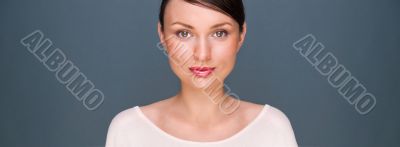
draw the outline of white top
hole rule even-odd
[[[122,111],[114,117],[109,127],[106,142],[106,147],[298,147],[293,130],[289,121],[285,114],[276,108],[269,105],[266,103],[261,112],[244,128],[235,134],[223,140],[206,142],[199,142],[181,139],[173,136],[164,131],[158,127],[144,115],[138,106]]]

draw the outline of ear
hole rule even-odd
[[[244,42],[247,30],[247,26],[246,22],[244,22],[242,32],[240,33],[239,40],[239,44],[237,52],[239,52],[240,49],[243,44],[243,42]]]
[[[166,41],[167,41],[165,37],[165,36],[162,26],[160,22],[158,22],[157,27],[159,37],[160,41],[161,42],[157,45],[163,45],[158,47],[162,47],[164,50],[164,52],[168,54],[167,46],[168,46]]]
[[[159,21],[157,25],[158,30],[157,28],[158,32],[159,37],[160,41],[160,42],[164,42],[165,40],[164,33],[161,25]]]

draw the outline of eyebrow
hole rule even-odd
[[[187,28],[191,29],[195,28],[193,26],[180,22],[175,22],[170,25],[178,25],[176,24],[181,25]],[[232,24],[227,22],[223,22],[223,23],[216,24],[211,27],[211,28],[215,28],[220,27],[225,25],[229,25],[232,26]]]

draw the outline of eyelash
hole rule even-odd
[[[176,35],[178,38],[185,39],[189,37],[183,37],[182,38],[181,33],[188,33],[188,36],[191,36],[191,33],[187,30],[180,30],[176,32]]]
[[[225,30],[220,30],[218,31],[214,33],[213,32],[213,37],[222,38],[224,38],[228,36],[230,34]],[[224,34],[220,37],[217,37],[216,34],[220,32]]]
[[[176,32],[176,36],[181,39],[186,39],[193,36],[191,32],[187,30],[180,30]],[[224,38],[228,36],[230,34],[225,30],[221,30],[214,32],[212,35],[212,37],[220,38]],[[190,36],[188,37],[183,37],[182,33],[187,33],[187,36]],[[221,37],[216,36],[217,33],[223,33]]]

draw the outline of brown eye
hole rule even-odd
[[[218,31],[213,34],[214,37],[221,38],[227,36],[227,32],[225,31]]]
[[[187,31],[178,31],[177,34],[178,37],[183,39],[191,37],[191,34]]]

